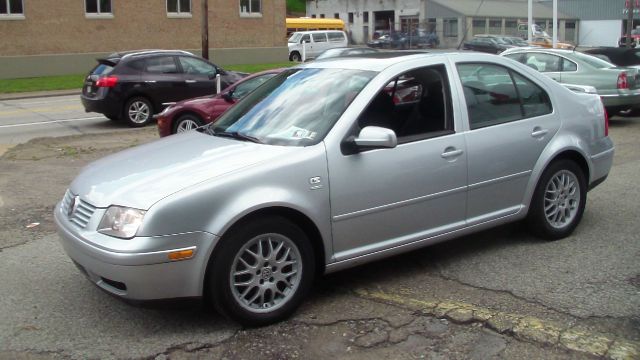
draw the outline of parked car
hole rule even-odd
[[[561,83],[595,87],[598,93],[602,98],[608,113],[612,115],[640,106],[640,77],[638,69],[619,67],[596,57],[575,51],[552,49],[517,48],[505,51],[502,55],[527,65],[539,71]]]
[[[632,48],[638,47],[639,44],[640,46],[640,29],[635,28],[631,32],[631,40],[630,44]],[[618,42],[618,46],[621,47],[627,47],[627,42],[628,36],[624,35],[619,38]]]
[[[531,39],[530,45],[535,46],[549,48],[553,48],[553,41],[551,37],[535,37]],[[575,48],[575,46],[569,43],[563,42],[558,41],[556,45],[557,50],[558,49],[566,49],[571,50]]]
[[[289,58],[290,61],[303,61],[303,51],[305,54],[305,60],[307,59],[314,58],[330,48],[342,48],[348,46],[348,40],[345,32],[337,30],[319,30],[315,31],[310,31],[294,32],[288,40]],[[303,50],[303,44],[305,49]]]
[[[380,35],[377,39],[367,42],[367,46],[372,48],[387,49],[409,49],[409,40],[407,34],[399,32],[392,32]]]
[[[185,100],[176,103],[169,106],[162,112],[156,116],[159,135],[163,137],[173,134],[191,130],[203,125],[214,121],[225,111],[257,87],[275,75],[281,72],[284,69],[274,69],[253,74],[243,78],[222,91],[219,94]]]
[[[640,68],[640,49],[607,47],[600,47],[596,48],[586,49],[581,52],[601,58],[617,66],[624,67],[633,67]]]
[[[518,37],[489,34],[476,34],[473,38],[490,38],[495,39],[497,43],[505,45],[511,45],[514,47],[528,47],[531,45],[522,39]]]
[[[498,54],[510,48],[513,48],[514,46],[498,38],[490,37],[475,37],[472,39],[463,43],[463,50],[470,50],[488,53],[494,54]]]
[[[374,53],[378,52],[378,50],[373,48],[363,47],[357,47],[353,48],[347,47],[342,48],[335,48],[327,50],[315,58],[315,60],[320,60],[330,58],[346,56],[353,56]]]
[[[82,91],[81,100],[86,111],[104,114],[107,118],[117,121],[122,120],[132,127],[144,126],[152,120],[153,114],[160,112],[164,108],[161,104],[216,93],[216,75],[220,75],[222,87],[226,87],[245,76],[245,74],[226,70],[190,53],[183,51],[145,50],[129,52],[114,53],[104,58],[97,59],[98,64],[91,70],[85,79]]]
[[[140,300],[203,296],[217,309],[244,325],[263,325],[284,319],[295,311],[318,276],[510,222],[524,220],[535,235],[552,240],[570,236],[581,220],[589,190],[605,180],[611,168],[614,149],[608,134],[606,114],[598,95],[575,93],[528,67],[503,57],[474,53],[389,53],[350,58],[339,58],[299,65],[273,77],[209,125],[116,153],[90,164],[74,180],[53,212],[63,248],[85,276],[105,291],[123,299]],[[414,89],[396,104],[392,98],[396,86]],[[70,305],[83,300],[69,297]]]

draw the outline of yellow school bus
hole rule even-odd
[[[340,19],[326,18],[312,18],[305,17],[301,18],[286,18],[286,34],[287,38],[294,32],[298,31],[321,30],[345,30],[344,21]]]

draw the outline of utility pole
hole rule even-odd
[[[630,48],[631,47],[632,37],[633,23],[634,7],[634,2],[637,0],[627,0],[628,8],[627,6],[628,13],[627,22],[626,43],[626,47]]]
[[[534,36],[533,29],[533,2],[532,0],[528,0],[528,22],[527,26],[528,30],[528,34],[527,39],[530,44],[533,39],[533,34]]]
[[[209,60],[209,50],[208,27],[208,0],[201,0],[202,8],[201,10],[202,14],[201,26],[202,48],[202,58]]]
[[[557,48],[558,36],[558,0],[553,0],[553,16],[552,14],[553,20],[553,29],[552,46],[553,48]]]

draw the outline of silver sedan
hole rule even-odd
[[[117,153],[89,165],[77,176],[54,211],[64,249],[90,281],[108,292],[124,299],[143,300],[184,297],[203,297],[224,314],[245,325],[264,325],[292,315],[318,276],[513,221],[525,220],[534,235],[551,240],[567,237],[578,226],[584,210],[588,190],[605,180],[611,167],[614,150],[600,97],[575,93],[526,66],[494,55],[459,53],[409,54],[381,53],[366,56],[323,61],[288,69],[257,88],[213,124]]]

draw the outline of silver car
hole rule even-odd
[[[593,94],[577,94],[524,65],[497,56],[471,53],[398,54],[382,53],[360,57],[329,60],[292,67],[263,84],[210,125],[114,154],[88,165],[72,183],[54,213],[64,249],[90,281],[106,291],[124,299],[143,300],[201,296],[226,315],[245,325],[262,325],[280,320],[293,313],[318,276],[510,222],[524,219],[535,234],[548,240],[570,236],[582,217],[588,191],[608,177],[614,152],[601,99]]]
[[[631,67],[619,67],[609,62],[591,55],[569,50],[534,48],[517,48],[505,51],[501,55],[513,59],[529,66],[543,73],[553,79],[570,87],[574,85],[595,87],[597,94],[600,95],[608,112],[611,116],[630,109],[640,109],[640,74],[639,69]]]

